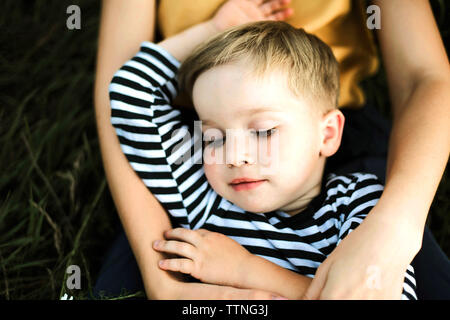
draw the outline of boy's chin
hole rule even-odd
[[[242,203],[241,205],[237,204],[238,206],[248,212],[256,213],[257,214],[261,214],[269,212],[276,210],[276,208],[272,205],[266,204],[259,202],[261,203],[255,204]]]

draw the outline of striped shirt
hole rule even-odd
[[[137,54],[116,72],[109,87],[111,104],[111,119],[123,151],[132,167],[152,193],[167,211],[174,227],[181,227],[195,230],[201,228],[222,233],[237,241],[250,252],[266,259],[280,266],[312,278],[318,267],[348,233],[356,228],[377,202],[384,188],[373,174],[358,173],[339,176],[331,174],[324,179],[320,195],[313,199],[304,211],[293,216],[279,210],[261,214],[245,211],[219,195],[209,185],[202,166],[202,135],[195,135],[193,128],[183,115],[182,111],[174,109],[171,104],[177,93],[177,71],[180,64],[172,55],[156,44],[144,42]],[[405,276],[402,299],[416,299],[413,268],[409,266]],[[376,267],[371,275],[376,286]]]

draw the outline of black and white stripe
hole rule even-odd
[[[171,103],[177,93],[176,73],[180,63],[161,47],[149,42],[143,42],[139,53],[124,65],[114,76],[109,87],[112,113],[111,120],[118,136],[123,151],[131,165],[146,185],[168,212],[174,225],[192,229],[202,228],[222,233],[236,240],[248,250],[283,267],[313,278],[318,267],[347,234],[358,226],[380,197],[383,187],[374,175],[358,173],[341,176],[331,175],[327,177],[322,194],[311,202],[305,211],[292,217],[281,211],[258,214],[247,212],[218,195],[210,186],[198,159],[203,155],[194,147],[196,139],[188,124],[183,122],[183,116],[181,112],[172,108]],[[402,299],[416,299],[414,275],[412,267],[407,268]]]

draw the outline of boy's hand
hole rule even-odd
[[[175,228],[165,232],[164,237],[169,240],[161,240],[153,242],[153,248],[157,251],[181,256],[183,258],[174,258],[161,260],[159,264],[160,268],[164,270],[179,272],[190,275],[199,280],[206,283],[238,287],[245,275],[246,266],[251,259],[251,254],[237,242],[222,234],[202,229],[196,230],[192,230],[181,228]]]
[[[293,8],[285,8],[286,5],[290,3],[290,0],[271,0],[267,1],[261,0],[229,0],[222,5],[214,16],[211,21],[218,31],[222,31],[234,26],[252,22],[268,20],[285,20],[293,14]]]

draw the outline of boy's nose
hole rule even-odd
[[[236,167],[240,167],[244,165],[253,164],[255,162],[249,159],[243,159],[238,161],[233,161],[229,163],[227,163],[228,168]]]
[[[244,165],[251,165],[256,163],[256,155],[257,147],[254,142],[250,135],[246,132],[242,132],[238,130],[235,132],[233,131],[227,132],[226,159],[226,163],[229,168],[236,167],[240,167]]]
[[[236,167],[240,167],[246,165],[252,165],[256,163],[256,156],[248,149],[250,148],[238,148],[237,152],[232,152],[230,155],[228,152],[229,157],[227,157],[227,164],[228,168]]]

